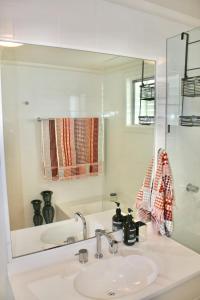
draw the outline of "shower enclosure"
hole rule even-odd
[[[174,211],[174,231],[173,238],[177,241],[199,253],[200,253],[200,158],[200,28],[197,28],[168,39],[167,44],[167,121],[166,146],[169,154],[174,180],[176,205]]]

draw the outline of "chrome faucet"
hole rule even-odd
[[[83,226],[83,239],[86,240],[87,238],[87,227],[86,220],[82,213],[78,212],[77,211],[74,215],[75,220],[77,223],[79,218],[80,218],[82,222]]]
[[[186,190],[187,192],[198,193],[199,191],[199,187],[190,183],[188,185],[187,183]]]
[[[109,245],[109,249],[110,253],[115,254],[118,252],[118,242],[112,238],[113,237],[109,234],[105,232],[107,231],[101,229],[97,229],[96,228],[95,233],[97,244],[97,250],[95,256],[97,259],[101,259],[103,257],[101,243],[101,237],[104,236],[107,238]]]
[[[86,249],[81,249],[78,251],[79,252],[75,254],[75,256],[79,256],[79,262],[83,264],[88,262],[88,250]]]

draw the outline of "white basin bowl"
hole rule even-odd
[[[61,245],[67,243],[68,243],[68,239],[71,237],[75,237],[75,241],[83,240],[83,233],[82,231],[78,231],[75,227],[75,229],[68,232],[67,227],[68,226],[56,226],[48,229],[44,232],[42,233],[40,238],[43,243],[55,245]]]
[[[74,286],[77,291],[82,295],[90,298],[97,299],[112,299],[125,296],[129,294],[135,293],[141,290],[147,286],[154,282],[157,277],[158,273],[158,269],[154,262],[150,259],[144,256],[136,255],[125,256],[127,257],[118,256],[107,259],[103,259],[95,263],[90,265],[83,270],[78,274],[74,280]]]

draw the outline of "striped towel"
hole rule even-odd
[[[140,219],[144,221],[151,220],[154,227],[161,235],[171,236],[173,229],[173,211],[174,199],[173,180],[168,158],[166,151],[161,149],[158,154],[157,164],[155,172],[155,175],[153,175],[153,161],[152,161],[148,170],[142,187],[137,196],[136,201],[136,207],[138,210],[138,215]],[[145,181],[148,184],[145,187]]]
[[[153,177],[152,179],[153,170],[154,160],[152,159],[147,169],[144,180],[142,186],[137,195],[136,200],[136,206],[138,214],[138,219],[146,223],[147,222],[151,220],[151,199],[152,183]]]
[[[56,119],[42,120],[41,123],[42,151],[42,159],[44,175],[46,179],[53,180],[63,180],[83,177],[87,176],[98,175],[102,170],[103,123],[102,119],[98,118],[58,118]]]

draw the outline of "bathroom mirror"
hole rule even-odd
[[[115,213],[115,201],[120,202],[122,210],[126,213],[128,207],[134,208],[136,194],[142,183],[148,163],[153,154],[154,135],[155,99],[155,62],[136,58],[45,46],[22,44],[15,47],[0,46],[1,64],[1,79],[5,166],[12,245],[12,252],[14,257],[76,242],[85,238],[93,237],[95,228],[103,228],[112,232],[112,217]]]

